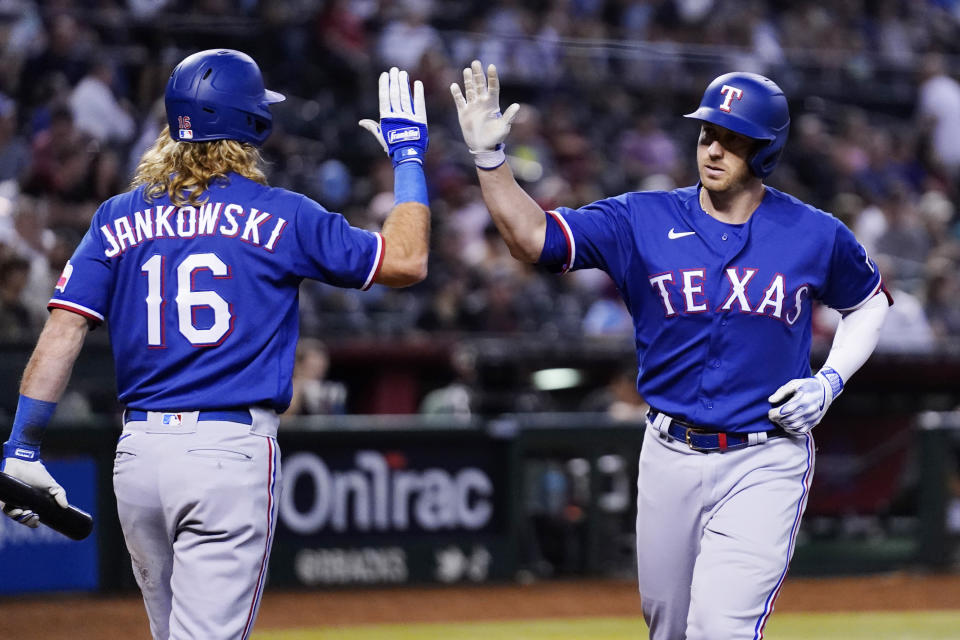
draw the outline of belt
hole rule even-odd
[[[197,418],[197,422],[210,421],[223,421],[239,423],[249,425],[253,425],[253,419],[249,409],[227,409],[225,410],[199,410]],[[147,421],[147,412],[142,410],[132,409],[127,409],[124,414],[124,423],[139,421]],[[176,411],[160,412],[165,413],[176,414]]]
[[[648,414],[649,422],[662,434],[664,433],[675,440],[686,443],[690,449],[700,452],[721,452],[738,449],[761,444],[772,438],[786,437],[786,432],[779,428],[764,432],[745,433],[727,432],[720,432],[684,422],[651,408]]]

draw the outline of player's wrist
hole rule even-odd
[[[506,162],[505,147],[504,143],[500,143],[493,149],[476,151],[470,148],[470,152],[473,156],[475,164],[479,169],[488,170],[492,170],[497,168]]]
[[[412,163],[422,165],[423,163],[423,152],[415,146],[407,146],[405,147],[399,147],[391,151],[390,155],[394,168],[396,168],[403,164],[408,164]]]
[[[831,367],[825,366],[818,371],[816,375],[822,382],[826,388],[830,389],[833,398],[838,397],[842,392],[844,388],[844,381],[838,372]]]
[[[34,462],[40,459],[39,445],[30,445],[12,440],[9,440],[3,444],[3,456],[4,460],[12,458],[28,462]]]
[[[417,202],[429,207],[429,201],[425,175],[421,162],[407,162],[395,165],[394,176],[394,187],[395,205],[405,202]]]
[[[16,458],[27,461],[39,460],[39,450],[43,434],[56,409],[57,403],[38,400],[21,394],[19,398],[10,437],[3,445],[3,456]]]
[[[382,118],[380,122],[381,132],[394,167],[407,163],[417,163],[422,164],[428,145],[429,137],[426,123],[422,123],[404,118]]]

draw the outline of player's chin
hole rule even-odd
[[[717,192],[722,192],[728,190],[731,184],[731,180],[729,175],[725,173],[719,174],[715,171],[700,170],[700,180],[703,186],[710,191]]]

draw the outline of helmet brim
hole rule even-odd
[[[281,93],[265,89],[264,92],[264,103],[269,104],[277,103],[285,101],[286,97]]]
[[[752,139],[770,142],[776,138],[766,128],[743,118],[729,114],[712,107],[701,107],[695,111],[684,115],[684,117],[710,123],[729,130]]]

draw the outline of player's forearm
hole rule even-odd
[[[89,329],[87,319],[69,311],[54,309],[46,323],[24,372],[20,388],[21,395],[37,400],[56,403],[66,388],[75,361],[80,352]]]
[[[485,203],[500,233],[510,250],[512,257],[525,262],[532,263],[539,259],[543,249],[546,231],[546,218],[543,210],[517,183],[508,164],[504,163],[494,170],[477,170]]]
[[[843,317],[838,326],[831,348],[824,366],[834,369],[845,383],[863,365],[873,352],[878,342],[880,331],[889,308],[886,296],[879,292],[861,307]]]
[[[376,281],[387,286],[402,287],[418,283],[426,278],[430,228],[430,209],[420,202],[410,201],[397,203],[384,223],[381,231],[384,241],[384,253],[383,264]]]

